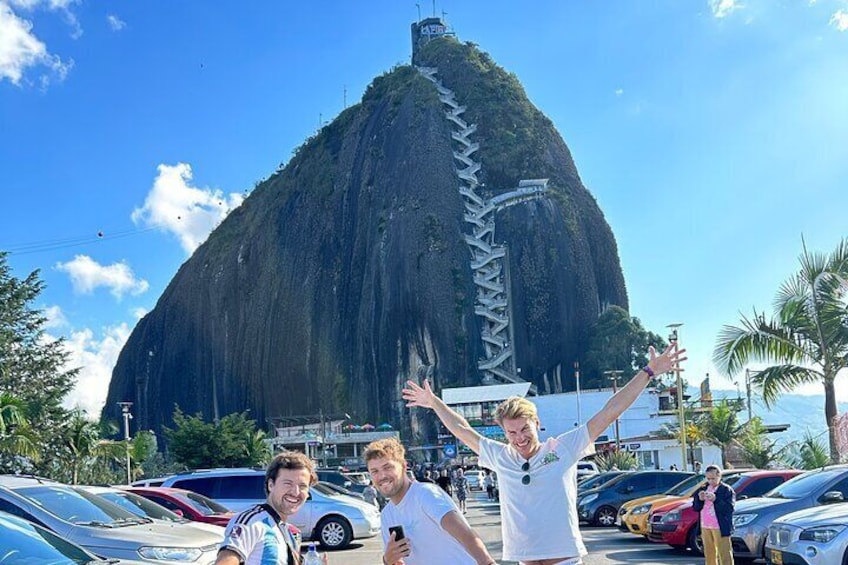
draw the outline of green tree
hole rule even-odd
[[[651,344],[660,351],[668,345],[661,336],[645,329],[638,318],[630,316],[627,311],[613,304],[603,312],[589,331],[589,344],[584,362],[582,365],[585,387],[590,388],[610,385],[604,381],[603,372],[609,370],[622,370],[622,384],[630,380],[638,371],[648,363],[648,349]]]
[[[803,440],[792,447],[792,453],[786,458],[789,465],[794,468],[806,470],[811,470],[823,467],[830,463],[830,458],[827,445],[820,441],[808,431],[807,431]]]
[[[255,421],[247,418],[247,412],[230,414],[220,419],[218,423],[206,423],[200,413],[188,417],[176,406],[173,418],[175,428],[165,428],[165,435],[168,441],[169,450],[175,462],[189,468],[259,466],[270,456],[264,442],[264,432],[257,430]]]
[[[595,461],[599,471],[603,472],[615,469],[622,470],[634,470],[638,468],[639,464],[638,460],[635,454],[630,452],[619,450],[614,450],[602,454],[596,457]]]
[[[21,401],[10,393],[4,392],[0,394],[0,452],[10,458],[23,457],[38,461],[40,454],[36,445],[36,440],[24,415],[25,407]]]
[[[738,420],[736,407],[725,400],[715,404],[709,412],[700,415],[695,418],[695,424],[702,439],[721,448],[722,467],[727,469],[727,450],[738,438],[743,429]]]
[[[0,393],[13,394],[21,403],[23,416],[28,423],[27,429],[38,452],[23,457],[0,453],[0,471],[40,470],[38,465],[49,465],[58,450],[56,429],[65,421],[67,412],[61,405],[61,401],[73,386],[77,370],[66,370],[67,353],[62,340],[52,339],[43,332],[46,319],[41,311],[33,308],[32,304],[43,291],[44,285],[36,270],[23,280],[12,276],[7,260],[7,254],[0,252]]]
[[[771,365],[753,376],[752,384],[761,394],[767,406],[772,407],[782,393],[791,391],[804,384],[815,383],[823,386],[825,397],[825,417],[829,435],[830,458],[834,463],[839,461],[834,422],[837,412],[834,382],[837,374],[848,365],[848,311],[845,300],[848,289],[848,241],[843,240],[830,255],[809,252],[805,246],[799,260],[800,270],[782,285],[774,302],[775,315],[771,318],[754,310],[752,318],[742,317],[741,326],[725,326],[720,333],[714,353],[714,362],[721,372],[728,376],[737,375],[751,362],[763,362]]]
[[[782,461],[783,455],[783,450],[777,448],[776,442],[768,439],[765,428],[759,417],[756,417],[746,423],[742,432],[739,442],[744,459],[753,467],[759,469],[766,469],[773,463]]]

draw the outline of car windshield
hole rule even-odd
[[[134,514],[101,498],[83,491],[65,486],[36,486],[18,489],[17,492],[42,508],[63,520],[74,524],[107,527],[115,527],[141,523],[145,521]]]
[[[91,563],[104,563],[82,549],[62,539],[50,532],[38,526],[22,520],[0,519],[0,528],[3,532],[0,538],[0,560],[7,563],[5,556],[9,557],[9,563],[32,564],[68,565],[85,565]]]
[[[182,523],[188,521],[164,507],[136,494],[128,492],[115,492],[111,491],[100,493],[98,496],[105,499],[138,516],[159,520]]]
[[[188,492],[172,495],[177,499],[188,505],[198,512],[205,516],[224,514],[230,512],[228,508],[202,495],[188,491]]]
[[[621,475],[623,473],[617,472],[613,472],[611,473],[602,473],[587,479],[579,484],[579,488],[582,490],[598,487],[611,481]]]
[[[775,498],[796,499],[811,495],[817,490],[834,479],[844,474],[846,471],[839,469],[816,472],[806,473],[793,478],[785,482],[763,496],[770,498]]]
[[[691,493],[691,490],[700,486],[705,477],[703,474],[697,474],[687,478],[669,489],[663,494],[670,496],[684,496]]]
[[[341,494],[326,485],[327,484],[318,483],[310,487],[320,493],[327,496],[341,496]]]

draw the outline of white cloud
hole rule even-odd
[[[829,23],[839,31],[842,32],[848,31],[848,11],[840,9],[832,15]]]
[[[72,60],[64,62],[56,55],[49,53],[44,43],[37,38],[32,32],[32,23],[17,16],[8,4],[0,1],[0,81],[7,79],[14,84],[19,85],[26,70],[32,67],[45,67],[49,73],[42,75],[39,82],[44,86],[50,82],[51,77],[58,77],[60,81],[64,79],[73,64]]]
[[[69,274],[75,291],[82,294],[91,294],[99,287],[107,287],[116,298],[121,299],[126,292],[135,295],[142,294],[148,290],[150,284],[145,280],[136,278],[131,268],[125,263],[121,262],[106,266],[101,265],[86,255],[78,255],[72,260],[65,263],[58,263],[55,268]]]
[[[137,307],[132,310],[131,313],[135,318],[139,320],[145,316],[148,312],[149,311],[145,308],[141,307]]]
[[[43,314],[47,321],[43,326],[47,329],[61,328],[68,326],[69,322],[62,311],[60,306],[56,305],[52,306],[46,306],[43,310]]]
[[[143,206],[134,210],[131,217],[134,223],[158,228],[176,235],[186,252],[191,253],[207,238],[209,234],[231,211],[242,203],[243,195],[233,192],[226,198],[220,189],[200,188],[191,186],[192,170],[189,164],[179,163],[174,166],[162,164],[158,165],[158,174]]]
[[[110,27],[114,31],[119,31],[123,29],[127,24],[117,16],[110,13],[107,17],[107,21]]]
[[[713,14],[717,18],[724,18],[732,12],[742,7],[741,4],[736,0],[709,0],[709,4]]]
[[[100,340],[96,339],[93,331],[88,328],[73,332],[64,343],[69,356],[66,368],[80,368],[76,385],[63,401],[64,405],[69,408],[79,407],[87,411],[89,416],[97,417],[105,402],[112,373],[120,352],[131,333],[131,328],[125,323],[105,329]]]
[[[615,90],[615,95],[618,97],[622,96],[624,92],[625,91],[621,88],[619,88]]]

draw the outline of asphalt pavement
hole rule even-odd
[[[667,546],[652,543],[639,536],[622,532],[615,528],[582,527],[581,531],[590,554],[584,558],[584,565],[614,565],[631,564],[652,565],[703,565],[704,559],[685,551],[675,550]],[[470,524],[478,533],[486,544],[492,556],[502,565],[518,565],[514,562],[500,560],[502,551],[500,509],[497,503],[487,501],[485,493],[473,493],[469,499],[467,518]],[[348,549],[329,553],[330,565],[381,565],[382,541],[379,537],[354,541]]]

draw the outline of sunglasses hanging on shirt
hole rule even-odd
[[[521,470],[527,474],[522,477],[521,482],[525,485],[529,485],[531,481],[531,477],[529,473],[530,465],[529,461],[525,461],[521,466]]]

